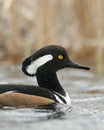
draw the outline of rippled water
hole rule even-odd
[[[67,69],[59,72],[58,73],[61,84],[66,88],[70,95],[72,104],[72,109],[68,108],[68,106],[64,105],[57,105],[57,109],[55,111],[49,110],[42,110],[42,111],[38,109],[26,109],[20,108],[22,109],[16,109],[14,108],[10,109],[0,110],[0,130],[20,130],[18,129],[25,130],[64,130],[62,129],[69,130],[103,130],[104,128],[104,78],[103,76],[99,76],[94,74],[89,71],[76,70],[70,69],[71,70]],[[9,65],[0,65],[0,83],[6,83],[27,84],[36,84],[36,79],[31,79],[27,77],[21,72],[20,67],[15,67],[11,65],[7,64]]]

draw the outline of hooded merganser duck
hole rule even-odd
[[[71,103],[70,98],[68,94],[63,88],[60,84],[58,79],[57,76],[56,72],[61,69],[66,68],[75,68],[89,70],[90,68],[85,66],[79,65],[71,61],[71,60],[68,56],[68,55],[66,51],[63,47],[55,45],[51,45],[49,46],[43,47],[43,48],[39,50],[29,57],[24,60],[22,65],[22,69],[25,74],[29,76],[36,76],[38,84],[38,86],[30,85],[22,85],[10,84],[6,84],[0,85],[0,105],[1,107],[5,106],[18,107],[32,107],[43,106],[56,103],[61,103],[70,105]]]

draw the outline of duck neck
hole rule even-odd
[[[66,95],[65,91],[60,84],[57,77],[56,73],[53,73],[49,71],[44,71],[46,70],[42,71],[41,70],[39,71],[38,71],[36,75],[38,84],[39,84],[39,86],[47,89],[51,91],[57,92],[58,93],[64,96]]]

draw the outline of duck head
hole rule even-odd
[[[35,76],[37,74],[38,70],[42,69],[42,71],[46,71],[49,72],[54,73],[59,70],[65,68],[71,68],[82,69],[89,70],[90,68],[86,66],[80,65],[74,62],[69,58],[68,54],[65,49],[66,48],[64,48],[60,46],[54,45],[49,45],[51,46],[47,46],[42,48],[37,51],[32,55],[28,57],[24,60],[22,65],[22,69],[25,74],[29,76]]]

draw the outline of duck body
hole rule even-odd
[[[62,95],[55,91],[51,91],[45,88],[40,87],[32,85],[24,85],[8,84],[1,84],[0,87],[0,107],[8,106],[15,107],[38,107],[38,108],[43,106],[50,105],[56,103],[64,103],[70,105],[70,98],[67,93],[63,91],[63,93],[66,95]]]
[[[57,102],[58,103],[62,103],[70,105],[71,103],[70,98],[68,94],[61,85],[57,77],[57,71],[64,68],[73,68],[84,69],[88,70],[90,68],[88,67],[79,65],[75,63],[70,60],[66,51],[63,47],[55,45],[49,45],[51,46],[47,46],[39,50],[35,53],[29,57],[25,59],[22,65],[22,69],[25,74],[29,76],[36,76],[38,84],[38,86],[30,85],[26,85],[6,84],[1,84],[0,87],[0,106],[22,107],[32,107],[43,106],[53,104]]]
[[[50,104],[49,105],[55,102],[54,94],[48,90],[43,88],[32,85],[22,85],[10,84],[6,84],[4,85],[0,85],[0,106],[3,107],[5,106],[18,107],[16,108],[21,107],[34,107],[46,105]]]

